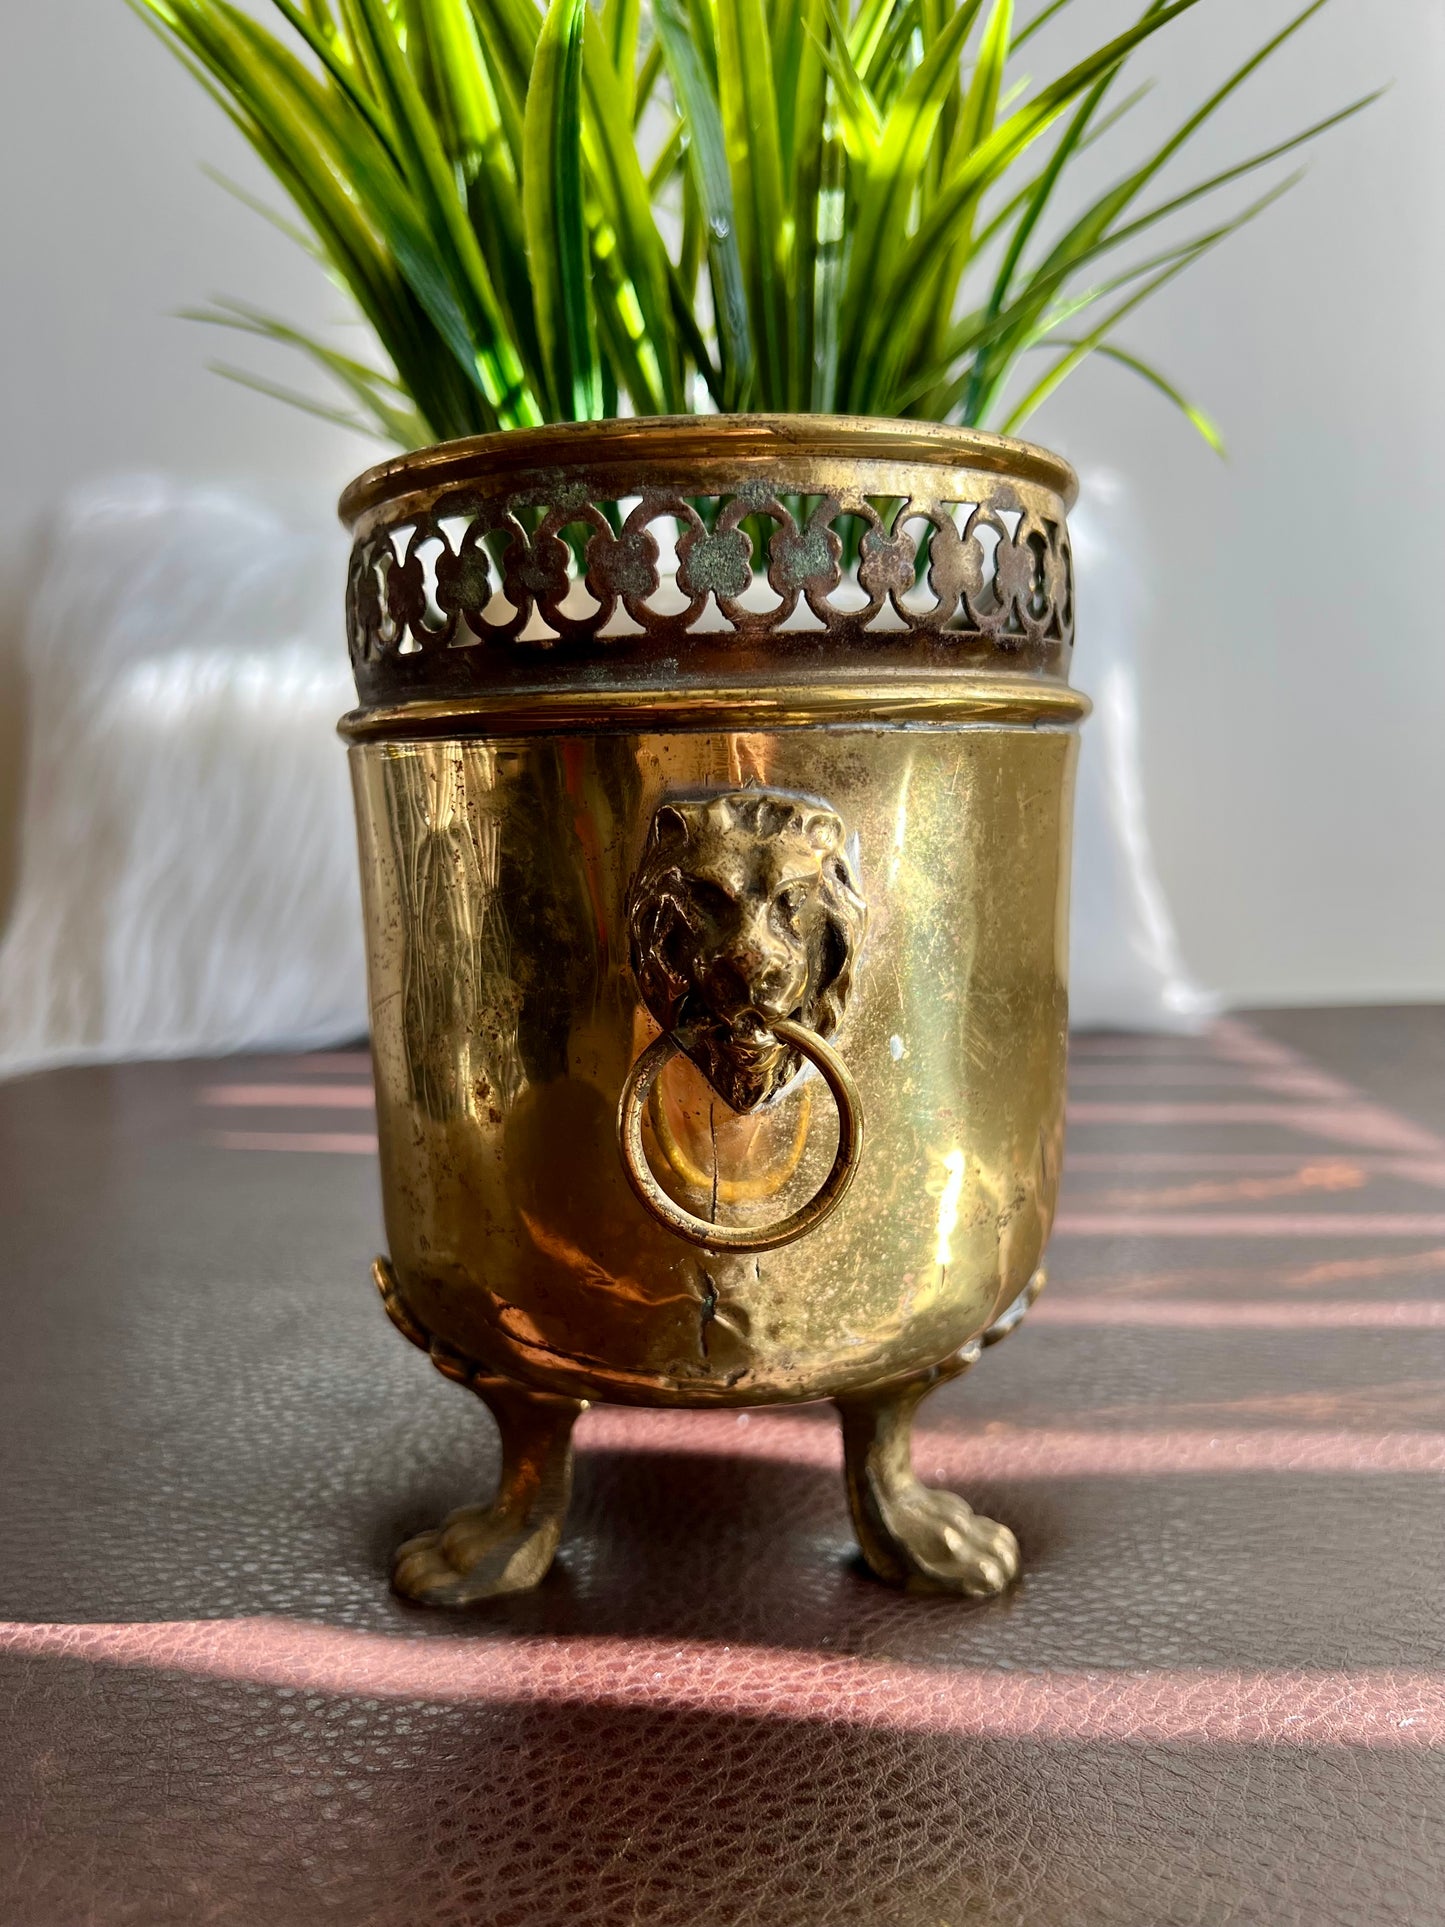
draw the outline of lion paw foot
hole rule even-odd
[[[452,1513],[440,1528],[421,1533],[404,1543],[395,1555],[392,1582],[396,1591],[417,1603],[456,1607],[531,1589],[544,1577],[552,1562],[560,1537],[561,1521],[522,1525],[493,1508],[475,1505]]]
[[[1010,1528],[977,1514],[956,1494],[920,1486],[907,1502],[892,1510],[889,1520],[893,1549],[906,1575],[909,1590],[956,1593],[972,1597],[990,1597],[1002,1593],[1019,1574],[1021,1552]]]

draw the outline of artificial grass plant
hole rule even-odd
[[[271,0],[275,28],[235,0],[129,0],[168,39],[284,187],[305,225],[290,229],[351,293],[385,357],[364,362],[240,301],[217,302],[203,317],[301,349],[346,393],[342,408],[240,378],[403,446],[547,421],[743,409],[913,416],[1014,431],[1087,356],[1103,353],[1145,377],[1217,444],[1215,430],[1164,375],[1116,342],[1117,327],[1152,294],[1270,204],[1294,175],[1193,229],[1187,213],[1359,110],[1364,100],[1198,181],[1161,190],[1158,178],[1199,128],[1326,3],[1313,0],[1208,92],[1166,140],[1128,154],[1129,117],[1147,89],[1127,86],[1136,54],[1200,0],[1152,0],[1132,25],[1050,80],[1028,77],[1047,52],[1049,22],[1077,0],[1053,0],[1020,24],[1010,0],[549,0]],[[1082,205],[1070,190],[1084,151],[1105,140],[1126,154],[1118,180]]]

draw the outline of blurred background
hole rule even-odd
[[[1120,504],[1146,593],[1137,633],[1142,786],[1157,867],[1190,972],[1232,1006],[1445,998],[1445,892],[1440,888],[1445,769],[1438,742],[1445,697],[1437,570],[1445,480],[1445,373],[1436,318],[1445,308],[1445,11],[1436,0],[1336,0],[1226,108],[1189,151],[1197,174],[1321,117],[1370,85],[1394,82],[1385,100],[1308,151],[1309,175],[1289,197],[1133,317],[1121,339],[1161,365],[1222,427],[1230,459],[1214,456],[1172,410],[1121,369],[1098,361],[1075,375],[1030,426]],[[173,314],[226,292],[315,327],[345,318],[342,299],[294,246],[204,176],[208,163],[274,204],[278,195],[220,113],[119,0],[50,0],[11,11],[0,79],[0,136],[9,191],[0,206],[6,299],[0,314],[0,412],[7,458],[0,473],[0,638],[6,689],[0,762],[0,907],[13,902],[27,727],[18,638],[57,502],[76,485],[127,470],[250,484],[322,514],[348,476],[384,452],[376,445],[216,378],[206,364],[219,355],[294,382],[303,372]],[[1163,129],[1288,13],[1258,0],[1207,0],[1140,59],[1160,80],[1131,138]],[[1084,0],[1034,44],[1050,70],[1135,11],[1112,0]],[[1074,676],[1088,689],[1092,662],[1086,599]]]

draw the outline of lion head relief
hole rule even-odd
[[[768,1028],[777,1019],[791,1018],[827,1038],[838,1030],[868,914],[845,848],[845,826],[828,804],[804,795],[758,788],[668,801],[657,810],[628,900],[631,964],[644,1001],[662,1028],[673,1033],[707,1079],[734,1110],[746,1113],[768,1100],[796,1075],[802,1060]]]

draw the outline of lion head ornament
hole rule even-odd
[[[843,821],[825,802],[803,795],[757,788],[667,801],[657,810],[629,896],[628,917],[633,971],[647,1008],[736,1112],[752,1111],[782,1089],[800,1069],[801,1057],[772,1034],[770,1024],[788,1017],[827,1038],[841,1023],[868,914],[848,855]]]

